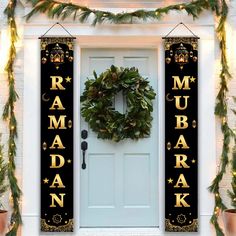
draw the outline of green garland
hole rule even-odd
[[[38,13],[45,13],[50,18],[56,18],[61,20],[65,20],[66,18],[73,17],[74,20],[78,20],[82,23],[86,22],[91,15],[93,19],[92,25],[100,24],[106,22],[117,24],[130,23],[134,23],[135,20],[140,20],[147,21],[148,19],[155,20],[160,20],[163,16],[167,14],[172,10],[180,11],[184,10],[190,15],[196,18],[205,10],[211,9],[214,11],[219,9],[218,1],[210,0],[212,1],[200,0],[194,1],[190,3],[183,3],[172,5],[166,7],[160,8],[153,10],[144,10],[142,9],[131,12],[124,12],[115,14],[111,12],[93,9],[83,6],[71,3],[66,3],[56,0],[27,0],[32,3],[33,9],[27,16],[26,19],[29,20],[33,16]]]
[[[153,110],[152,100],[155,99],[156,94],[150,85],[148,81],[141,76],[136,68],[119,68],[112,65],[109,69],[97,76],[96,71],[94,74],[95,79],[90,79],[85,82],[85,89],[81,98],[82,105],[81,112],[82,115],[89,124],[91,129],[98,134],[98,138],[106,139],[110,139],[117,142],[127,138],[138,140],[138,139],[148,137],[150,134],[152,117],[151,113]],[[126,96],[127,106],[127,110],[126,114],[122,114],[114,110],[112,102],[114,100],[114,96],[121,91]]]
[[[93,18],[92,26],[96,24],[106,22],[118,24],[129,23],[134,23],[135,20],[160,20],[162,16],[166,15],[172,10],[181,11],[185,11],[194,18],[196,18],[205,10],[210,10],[220,19],[216,30],[219,41],[221,52],[221,72],[220,77],[221,81],[215,109],[215,113],[221,120],[221,129],[224,137],[223,144],[220,169],[212,184],[209,188],[211,192],[215,194],[215,206],[211,221],[215,228],[217,236],[221,236],[224,235],[218,223],[219,210],[225,209],[225,206],[222,201],[219,191],[219,185],[222,179],[229,161],[229,144],[232,136],[232,132],[227,122],[227,108],[226,95],[228,91],[227,85],[230,78],[231,77],[228,68],[228,64],[226,58],[226,39],[225,24],[228,13],[228,7],[225,0],[198,0],[186,3],[177,4],[149,11],[145,10],[139,10],[131,12],[114,13],[107,11],[102,11],[93,9],[75,4],[62,2],[54,0],[27,0],[32,3],[33,9],[27,16],[27,20],[28,20],[37,13],[43,13],[47,14],[49,18],[57,18],[63,20],[69,17],[73,17],[74,20],[78,20],[82,23],[87,21],[90,14]],[[9,54],[9,61],[14,61],[15,55]],[[10,134],[10,138],[14,140],[14,135]],[[12,25],[11,21],[8,21],[10,26]]]
[[[16,149],[15,140],[17,137],[17,123],[14,110],[15,104],[18,98],[15,88],[14,68],[14,64],[16,56],[16,50],[15,46],[17,39],[17,29],[15,19],[15,11],[17,3],[17,0],[10,0],[4,12],[7,16],[10,33],[10,43],[9,56],[7,64],[5,68],[8,77],[9,95],[8,99],[4,107],[3,116],[3,120],[7,121],[9,126],[8,152],[8,176],[13,204],[13,209],[11,217],[11,227],[10,231],[5,235],[10,236],[16,236],[19,227],[22,222],[20,210],[20,203],[21,191],[18,185],[17,180],[15,174],[15,163]]]
[[[216,31],[221,51],[221,63],[220,84],[220,88],[216,98],[217,100],[215,108],[215,115],[221,119],[221,129],[223,136],[223,144],[219,170],[209,189],[211,193],[215,194],[215,204],[213,213],[211,219],[211,223],[215,226],[217,236],[223,236],[224,234],[218,223],[218,219],[220,212],[226,209],[226,207],[223,202],[219,191],[220,187],[220,183],[223,179],[223,175],[226,173],[226,169],[229,163],[229,154],[230,146],[229,148],[231,138],[233,134],[229,126],[227,121],[228,109],[227,102],[228,82],[231,77],[229,70],[226,54],[226,33],[225,24],[227,19],[228,11],[228,7],[225,0],[221,1],[222,8],[215,13],[220,19]]]

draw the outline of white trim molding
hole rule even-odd
[[[89,25],[81,25],[74,23],[65,23],[65,25],[73,35],[77,37],[75,69],[76,82],[75,87],[75,111],[77,123],[75,127],[75,154],[76,159],[75,168],[80,171],[79,162],[80,151],[79,146],[79,102],[80,54],[82,48],[116,48],[120,47],[127,48],[153,48],[157,49],[158,61],[158,65],[152,65],[158,67],[158,114],[160,123],[159,137],[160,141],[159,146],[160,147],[158,155],[160,157],[159,176],[160,195],[158,201],[160,206],[159,223],[159,228],[143,228],[129,229],[125,228],[105,229],[84,229],[79,227],[79,215],[80,211],[79,200],[80,192],[79,181],[79,173],[75,170],[75,200],[75,214],[76,226],[74,235],[83,236],[163,236],[168,234],[164,233],[164,141],[164,64],[164,51],[161,38],[175,25],[171,24],[131,25],[107,25],[99,26],[94,28]],[[43,235],[39,231],[40,191],[40,143],[39,136],[40,98],[39,94],[40,90],[40,63],[39,58],[40,50],[38,38],[41,35],[50,27],[51,23],[40,24],[26,24],[24,34],[24,125],[23,132],[24,136],[23,157],[23,219],[24,223],[23,228],[23,236],[31,235],[34,236]],[[215,38],[214,23],[206,21],[205,25],[192,24],[191,27],[196,34],[200,36],[199,51],[199,150],[199,202],[200,236],[209,236],[214,234],[209,222],[210,216],[213,209],[213,196],[208,192],[207,188],[215,175],[216,157],[214,103],[215,105]],[[57,27],[52,35],[62,35],[62,32]],[[177,36],[184,33],[181,29],[176,31]],[[46,235],[56,235],[47,233]],[[70,234],[62,234],[65,236]]]

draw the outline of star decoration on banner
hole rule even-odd
[[[169,184],[172,184],[173,183],[173,179],[170,178],[167,180]]]
[[[192,163],[195,164],[196,162],[195,158],[194,160],[193,158]]]
[[[72,77],[71,79],[68,75],[65,79],[67,83],[70,83],[72,79]]]
[[[177,216],[177,219],[178,223],[182,224],[186,222],[186,216],[182,214],[181,214]]]
[[[44,178],[46,179],[43,179],[44,184],[48,184],[49,183],[49,179],[48,178]]]
[[[196,78],[193,77],[193,75],[190,79],[190,82],[195,83]]]
[[[67,161],[69,165],[72,161],[70,159],[67,160]]]

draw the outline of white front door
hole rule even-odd
[[[126,140],[116,143],[105,140],[97,139],[96,134],[91,131],[85,121],[81,117],[81,129],[88,130],[88,137],[86,140],[88,144],[88,149],[86,153],[86,161],[87,167],[85,170],[81,169],[81,200],[80,223],[81,227],[154,227],[158,226],[158,143],[157,127],[158,123],[157,118],[157,97],[153,104],[154,108],[151,136],[138,141]],[[150,83],[157,93],[157,54],[156,50],[142,49],[82,49],[81,68],[81,94],[84,89],[84,83],[88,77],[92,79],[94,70],[99,74],[112,65],[126,67],[137,67],[142,76],[149,79]],[[125,107],[122,97],[117,96],[115,99],[115,109],[121,112]]]

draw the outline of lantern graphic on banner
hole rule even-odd
[[[65,55],[63,54],[65,54],[61,47],[60,47],[58,43],[57,42],[55,46],[50,53],[50,61],[55,64],[56,68],[58,69],[60,64],[64,63],[64,59]]]

